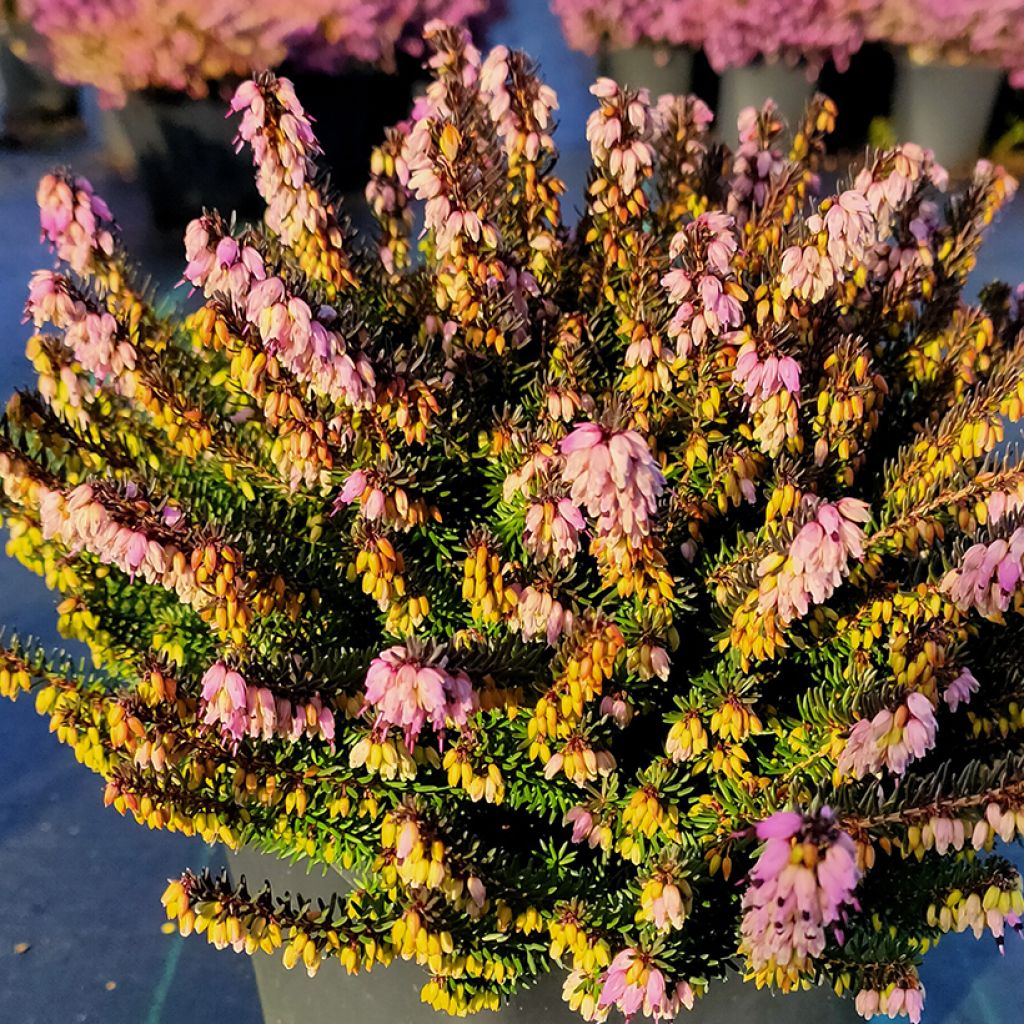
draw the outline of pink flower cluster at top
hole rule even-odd
[[[319,736],[333,746],[335,735],[335,720],[333,712],[324,706],[320,698],[314,696],[307,702],[294,705],[285,698],[277,697],[267,688],[250,685],[239,672],[218,661],[207,670],[202,679],[202,720],[208,725],[218,725],[222,735],[236,744],[246,736],[267,740],[277,736],[294,742],[305,736],[312,738]]]
[[[655,966],[650,955],[634,947],[627,947],[614,957],[605,975],[597,1008],[617,1008],[628,1021],[637,1014],[656,1020],[673,1020],[683,1007],[693,1009],[694,994],[689,984],[683,981],[670,986],[661,970]]]
[[[41,36],[56,75],[66,82],[96,86],[108,103],[121,104],[128,93],[147,88],[159,88],[205,95],[209,82],[272,68],[288,57],[314,69],[334,71],[351,62],[390,64],[398,49],[420,52],[422,26],[436,17],[458,24],[487,13],[490,0],[311,0],[305,3],[286,3],[281,0],[256,0],[244,4],[234,0],[25,0],[19,11]]]
[[[757,836],[766,843],[751,873],[749,884],[742,898],[741,948],[755,971],[775,967],[796,975],[805,970],[810,960],[821,955],[825,947],[828,928],[833,928],[841,942],[840,927],[846,908],[854,904],[853,893],[860,877],[853,840],[841,830],[827,806],[814,815],[790,811],[777,812],[757,826]]]
[[[987,544],[979,543],[972,546],[965,553],[959,565],[950,570],[942,580],[941,587],[962,611],[975,610],[988,619],[998,619],[1008,610],[1024,579],[1024,527],[1019,527],[1006,538],[998,538]]]
[[[932,704],[923,693],[913,692],[908,695],[903,703],[894,711],[883,709],[870,719],[862,719],[856,722],[838,761],[840,772],[851,773],[859,778],[887,769],[897,775],[902,774],[911,762],[921,757],[935,745],[937,725]]]
[[[782,623],[788,623],[806,614],[811,604],[819,604],[828,599],[849,572],[849,560],[863,558],[863,531],[861,525],[870,519],[870,508],[858,499],[842,498],[837,503],[819,502],[813,505],[813,517],[801,527],[792,541],[781,565],[775,566],[780,556],[774,555],[763,560],[758,569],[761,580],[758,603],[762,611],[774,608]]]
[[[112,214],[104,200],[95,194],[89,181],[82,177],[71,177],[55,174],[47,174],[40,180],[36,196],[40,211],[40,221],[43,237],[52,244],[58,258],[67,262],[76,273],[85,274],[91,269],[96,254],[112,255],[114,248],[114,239],[112,231]]]
[[[552,7],[561,20],[569,45],[586,52],[595,52],[605,43],[615,49],[627,49],[641,42],[704,49],[715,70],[747,65],[760,57],[792,61],[803,59],[818,65],[831,56],[842,66],[864,41],[866,18],[880,0],[799,0],[794,4],[779,0],[761,0],[757,3],[745,3],[738,0],[698,3],[687,0],[552,0]]]
[[[570,498],[575,505],[584,507],[591,518],[596,520],[596,531],[603,537],[614,539],[625,537],[633,544],[638,544],[650,534],[658,499],[665,487],[665,479],[644,438],[634,430],[611,432],[596,423],[583,423],[572,430],[561,442],[560,449],[565,458],[561,476],[571,489]]]
[[[231,113],[241,113],[238,131],[238,144],[247,143],[251,149],[258,190],[267,204],[265,219],[268,227],[288,246],[294,246],[306,232],[312,234],[329,229],[328,214],[318,193],[310,187],[316,173],[315,158],[321,153],[310,120],[299,102],[290,79],[277,78],[272,88],[264,88],[257,79],[243,82],[234,93],[230,106]],[[281,108],[278,118],[280,132],[273,130],[268,109],[271,104]]]
[[[396,645],[384,651],[371,662],[366,677],[365,703],[376,710],[375,729],[395,727],[403,731],[406,746],[411,751],[419,734],[426,724],[443,740],[445,729],[450,724],[460,729],[466,725],[470,715],[479,708],[479,700],[470,680],[463,672],[451,673],[446,670],[446,660],[430,658],[406,645]]]

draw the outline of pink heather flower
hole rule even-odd
[[[598,1003],[599,1007],[617,1008],[628,1021],[638,1013],[654,1020],[670,1020],[676,1016],[682,1007],[692,1008],[695,997],[691,988],[686,982],[679,982],[670,989],[661,970],[654,966],[651,956],[633,947],[627,947],[615,956],[605,975]]]
[[[792,357],[771,354],[762,360],[756,339],[750,338],[740,347],[733,372],[733,380],[742,387],[747,396],[759,402],[767,399],[784,389],[795,395],[800,392],[800,366]]]
[[[314,312],[304,299],[291,293],[281,278],[273,276],[255,282],[248,293],[243,313],[247,321],[255,327],[267,351],[274,353],[283,365],[317,394],[358,407],[367,406],[374,397],[375,375],[367,356],[357,350],[350,351],[345,339],[333,326],[337,314],[330,306],[323,306]]]
[[[642,88],[631,95],[609,78],[599,78],[589,91],[600,100],[599,107],[588,117],[586,133],[595,165],[600,168],[629,195],[641,181],[644,170],[654,165],[654,151],[650,141],[654,130],[654,120],[648,91]]]
[[[925,992],[923,985],[916,978],[913,987],[905,982],[898,985],[886,987],[883,991],[868,989],[859,991],[855,998],[855,1008],[859,1015],[868,1020],[885,1014],[890,1020],[898,1016],[907,1016],[912,1024],[920,1024],[923,1011]]]
[[[40,223],[43,237],[50,242],[60,259],[66,261],[76,273],[85,274],[89,271],[97,254],[108,258],[114,252],[114,237],[112,231],[112,214],[104,201],[95,194],[89,181],[83,177],[71,178],[65,175],[47,174],[41,180],[37,189],[37,200],[40,211]]]
[[[921,757],[935,745],[937,725],[932,704],[923,694],[915,692],[909,694],[895,712],[883,709],[871,719],[860,719],[854,726],[838,761],[839,770],[859,778],[887,769],[897,775],[902,774],[911,762]]]
[[[408,645],[396,645],[384,651],[371,662],[366,677],[365,705],[374,707],[376,714],[375,728],[397,727],[403,731],[407,749],[412,750],[417,737],[425,725],[429,725],[442,742],[448,723],[462,729],[467,723],[470,715],[479,709],[479,700],[468,677],[462,671],[453,675],[446,670],[446,658],[426,655]]]
[[[594,822],[592,814],[583,807],[573,807],[563,817],[563,825],[572,825],[572,843],[580,843],[585,839],[590,839],[594,834]]]
[[[585,423],[578,426],[561,441],[560,449],[565,458],[561,476],[571,489],[570,497],[576,505],[585,507],[589,515],[597,521],[597,530],[600,535],[615,539],[625,537],[630,543],[638,544],[650,534],[658,499],[665,487],[665,479],[646,442],[640,434],[632,430],[611,432],[594,423]]]
[[[247,297],[252,286],[268,277],[262,256],[253,246],[239,243],[234,237],[220,234],[220,229],[205,215],[190,222],[185,231],[185,245],[186,265],[183,278],[209,298],[219,294],[227,297],[235,309],[242,311],[246,308]]]
[[[49,323],[63,332],[62,342],[73,354],[84,370],[92,374],[100,384],[111,378],[114,390],[130,392],[130,383],[120,380],[126,371],[134,370],[136,363],[136,350],[121,334],[118,322],[113,315],[105,311],[90,309],[86,303],[72,294],[70,282],[64,276],[48,271],[36,271],[31,278],[25,316],[38,327]]]
[[[823,225],[828,237],[827,246],[828,255],[837,271],[849,271],[866,258],[868,248],[876,239],[875,224],[868,199],[857,189],[849,189],[835,197],[832,205],[823,217]]]
[[[556,646],[560,637],[569,633],[573,627],[574,617],[573,612],[553,596],[549,589],[533,585],[529,585],[519,591],[512,622],[520,629],[525,640],[530,640],[543,635],[549,646]]]
[[[782,275],[779,286],[780,292],[784,298],[794,295],[799,298],[812,303],[821,302],[832,288],[836,278],[836,270],[828,255],[821,253],[814,245],[802,246],[788,247],[782,255],[780,270]]]
[[[314,695],[308,702],[294,705],[285,698],[277,697],[267,688],[250,685],[240,673],[227,667],[223,662],[217,662],[208,669],[203,678],[201,711],[206,725],[217,725],[222,736],[236,745],[246,736],[268,740],[275,737],[294,742],[306,736],[323,738],[333,748],[335,736],[335,720],[333,712],[324,706],[322,700]]]
[[[973,695],[979,688],[979,683],[968,668],[963,668],[954,680],[947,685],[942,695],[944,701],[951,711],[956,712],[960,705],[969,703]]]
[[[625,728],[632,719],[634,712],[633,708],[622,694],[611,694],[603,696],[599,706],[600,714],[609,717],[620,728]]]
[[[757,826],[757,836],[766,842],[750,875],[750,883],[742,897],[741,947],[754,971],[779,967],[794,974],[805,971],[810,960],[823,953],[828,927],[838,928],[848,907],[855,903],[853,894],[860,877],[853,840],[840,827],[827,806],[815,814],[778,812]],[[809,862],[807,848],[812,850]]]
[[[222,733],[237,743],[246,735],[248,720],[248,705],[247,684],[239,672],[230,669],[222,662],[217,662],[205,672],[202,682],[203,720],[208,725],[219,724]]]
[[[551,560],[562,569],[572,563],[580,547],[579,535],[585,528],[585,521],[581,512],[567,497],[557,500],[549,498],[532,502],[526,511],[524,543],[527,551],[539,562]]]
[[[785,561],[777,572],[772,572],[769,559],[763,560],[758,570],[761,577],[759,605],[762,611],[774,608],[784,625],[806,614],[811,604],[820,604],[830,596],[848,573],[849,560],[863,558],[863,531],[861,525],[871,518],[868,504],[855,499],[844,498],[833,504],[812,499],[804,499],[814,507],[814,517],[802,526],[790,544]]]
[[[1024,507],[1024,488],[1016,492],[1004,492],[1000,491],[994,492],[989,496],[986,503],[987,519],[989,523],[995,523]]]
[[[978,542],[967,550],[959,566],[948,571],[940,585],[940,589],[949,596],[961,611],[977,610],[984,618],[997,620],[1007,611],[1024,575],[1024,527],[1018,527],[1007,539],[998,538],[987,544]]]

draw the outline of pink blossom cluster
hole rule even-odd
[[[306,737],[310,738],[321,737],[333,747],[335,732],[335,716],[317,695],[297,705],[282,697],[276,697],[269,688],[248,683],[241,673],[218,660],[203,675],[201,713],[205,724],[218,726],[222,735],[237,745],[244,737],[268,740],[277,737],[294,742]]]
[[[780,144],[783,125],[774,102],[769,99],[760,110],[750,106],[741,110],[737,118],[738,144],[735,153],[732,179],[726,205],[728,212],[734,216],[740,226],[746,224],[753,208],[761,206],[767,197],[772,181],[785,165],[785,155]],[[721,126],[728,130],[733,126]]]
[[[800,366],[794,358],[768,351],[763,357],[756,338],[748,338],[739,349],[733,373],[733,381],[741,386],[744,392],[752,400],[752,408],[784,389],[795,395],[800,392]]]
[[[371,662],[366,677],[365,705],[376,711],[375,729],[394,727],[402,730],[407,748],[411,750],[424,726],[429,726],[442,741],[447,726],[465,727],[470,717],[479,707],[479,698],[465,672],[450,673],[446,667],[447,657],[428,653],[413,641],[386,649]]]
[[[842,67],[864,40],[865,16],[878,0],[861,0],[856,4],[843,0],[802,0],[794,6],[778,0],[753,4],[730,0],[699,4],[679,0],[552,0],[553,9],[560,16],[567,40],[574,48],[593,53],[603,46],[624,50],[643,42],[666,46],[703,47],[712,65],[719,71],[731,66],[746,66],[760,57],[793,61],[801,59],[818,66],[831,56]]]
[[[207,606],[213,599],[198,586],[188,560],[176,545],[156,539],[143,530],[117,522],[91,484],[81,484],[66,493],[40,486],[38,493],[40,523],[44,539],[57,539],[72,552],[85,550],[105,564],[114,566],[133,578],[137,576],[152,584],[174,592],[182,602],[198,610]]]
[[[504,46],[496,46],[488,54],[481,66],[480,81],[482,95],[488,104],[488,112],[507,154],[513,157],[521,152],[529,161],[536,161],[542,152],[555,156],[557,151],[551,132],[554,127],[554,112],[559,108],[555,91],[545,83],[531,82],[535,92],[529,99],[529,111],[519,111],[508,84],[510,51]]]
[[[241,5],[236,0],[26,0],[19,9],[42,39],[57,76],[68,83],[96,86],[108,104],[122,105],[128,93],[152,87],[204,96],[211,82],[270,69],[287,57],[309,68],[335,71],[352,62],[391,65],[397,50],[421,51],[420,29],[429,20],[440,17],[457,25],[487,13],[490,0],[315,0],[300,4],[261,0]]]
[[[521,632],[524,639],[529,640],[539,636],[544,636],[548,645],[553,647],[557,645],[559,638],[571,632],[575,618],[571,608],[563,604],[547,586],[531,584],[518,590],[515,608],[512,617],[513,623]]]
[[[85,177],[60,174],[47,174],[41,179],[37,189],[36,197],[40,212],[40,223],[43,236],[53,247],[59,259],[65,261],[77,274],[84,274],[91,270],[97,254],[108,257],[114,252],[113,218],[111,212],[103,199],[94,193],[91,183]]]
[[[123,336],[117,320],[108,312],[90,308],[82,298],[75,294],[68,279],[52,271],[36,271],[31,278],[25,316],[37,327],[49,324],[61,331],[62,342],[72,353],[76,362],[99,383],[107,382],[117,392],[130,396],[134,379],[130,373],[136,367],[136,349]]]
[[[614,957],[605,975],[598,1003],[599,1008],[617,1008],[629,1022],[637,1013],[654,1020],[673,1020],[682,1008],[693,1009],[694,993],[688,982],[680,981],[673,985],[668,982],[664,974],[654,963],[650,954],[631,946],[622,950]]]
[[[492,147],[486,144],[486,133],[466,132],[462,114],[452,110],[445,74],[467,87],[478,85],[483,116],[494,118],[497,131],[513,132],[521,122],[510,123],[502,75],[507,74],[507,65],[499,58],[487,66],[487,88],[483,88],[481,55],[466,31],[454,35],[455,42],[448,48],[443,38],[454,38],[443,23],[427,25],[427,40],[438,49],[427,63],[444,74],[429,85],[425,96],[414,107],[412,128],[407,134],[398,167],[398,180],[424,207],[424,233],[430,233],[438,262],[447,269],[444,306],[462,310],[488,304],[507,305],[508,313],[501,313],[515,346],[525,340],[530,300],[539,294],[539,285],[531,270],[506,263],[497,252],[502,240],[488,181],[499,165]],[[555,94],[546,92],[536,100],[538,111]]]
[[[944,701],[951,711],[956,712],[961,705],[965,705],[969,703],[974,693],[978,691],[980,684],[968,668],[962,668],[958,673],[948,684],[943,691],[942,696]]]
[[[674,311],[666,332],[675,341],[677,354],[685,359],[695,347],[702,346],[708,337],[729,336],[743,321],[743,307],[728,285],[732,276],[731,261],[738,248],[734,217],[718,212],[706,212],[685,225],[672,239],[669,252],[672,259],[682,264],[667,271],[661,281]]]
[[[830,927],[841,941],[841,927],[847,908],[855,905],[854,892],[860,877],[853,840],[839,826],[830,809],[824,806],[819,812],[806,814],[795,811],[779,811],[757,825],[756,833],[765,844],[749,877],[749,884],[742,897],[741,948],[755,971],[777,968],[792,976],[805,972],[809,962],[822,954]]]
[[[1024,527],[1019,527],[1006,538],[998,538],[988,543],[977,543],[968,548],[959,564],[948,571],[939,586],[962,611],[976,610],[985,618],[997,620],[1007,611],[1019,590],[1024,573]]]
[[[833,504],[805,496],[804,501],[813,515],[796,533],[784,557],[777,555],[768,556],[759,564],[758,573],[761,578],[758,602],[762,612],[773,609],[784,624],[806,615],[811,604],[819,604],[827,600],[848,574],[850,560],[863,558],[863,525],[871,518],[868,504],[856,499],[843,498]]]
[[[883,708],[872,719],[861,719],[856,722],[838,760],[839,770],[859,778],[878,773],[885,769],[897,775],[902,774],[911,762],[918,759],[935,746],[937,723],[931,701],[923,693],[911,692],[894,712]]]
[[[318,193],[311,185],[316,175],[315,159],[321,152],[310,121],[298,100],[290,80],[278,77],[269,85],[257,80],[248,80],[240,85],[231,100],[230,111],[242,114],[238,128],[239,143],[248,143],[256,170],[256,185],[267,205],[265,223],[288,246],[293,246],[307,233],[327,232],[333,226]]]
[[[621,88],[617,83],[608,78],[599,78],[589,91],[601,101],[587,120],[586,135],[595,165],[627,194],[633,191],[654,164],[654,151],[652,143],[656,127],[656,121],[650,105],[650,96],[645,88],[634,94]]]
[[[948,174],[934,159],[932,152],[914,143],[903,143],[883,158],[863,167],[854,180],[854,189],[867,199],[868,210],[878,225],[879,236],[883,236],[889,233],[893,216],[906,205],[919,185],[926,182],[943,192],[948,184]]]
[[[612,839],[612,831],[607,822],[598,819],[593,811],[582,806],[572,808],[564,815],[562,825],[572,825],[571,839],[573,843],[581,843],[585,840],[590,848],[607,850],[611,847]]]
[[[234,308],[255,330],[266,352],[273,354],[286,369],[316,394],[357,407],[367,406],[374,398],[375,374],[365,353],[349,348],[340,331],[336,329],[337,312],[325,303],[313,309],[305,299],[295,294],[280,276],[269,274],[258,250],[222,232],[208,216],[193,220],[187,227],[185,238],[187,264],[184,277],[210,297],[219,293],[230,299]]]
[[[560,442],[560,450],[565,458],[562,474],[563,481],[570,486],[570,498],[575,505],[583,507],[596,522],[597,534],[614,541],[624,537],[634,546],[650,535],[658,499],[665,488],[665,479],[645,439],[634,430],[610,431],[595,422],[579,424]]]
[[[890,1019],[900,1016],[907,1016],[912,1024],[920,1024],[924,1005],[925,991],[922,985],[918,982],[912,986],[908,984],[891,985],[882,990],[865,989],[858,992],[855,998],[855,1007],[859,1015],[865,1019],[870,1020],[877,1016],[885,1015]]]
[[[455,175],[466,173],[466,168],[447,168],[441,163],[443,156],[435,144],[433,136],[437,123],[433,117],[424,117],[416,121],[408,137],[403,157],[407,170],[407,185],[414,197],[423,202],[425,227],[433,232],[439,259],[449,259],[458,254],[465,240],[492,250],[497,248],[500,236],[496,224],[483,218],[475,205],[460,197],[460,190],[454,186]]]
[[[531,502],[526,510],[524,540],[527,551],[539,562],[551,561],[561,569],[573,562],[580,548],[580,534],[585,530],[585,521],[579,508],[568,498],[541,498]]]

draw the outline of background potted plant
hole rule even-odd
[[[1006,71],[1011,71],[1011,81],[1019,78],[1022,47],[1021,7],[1013,5],[987,5],[967,0],[938,4],[925,0],[883,0],[870,15],[870,36],[896,47],[898,70],[893,109],[893,126],[899,138],[912,138],[933,149],[938,159],[953,168],[964,171],[980,152],[999,87]]]
[[[345,191],[363,187],[370,150],[380,139],[385,126],[406,115],[419,65],[404,55],[419,48],[422,24],[439,14],[459,24],[488,10],[487,0],[328,0],[311,4],[284,3],[279,0],[239,3],[233,0],[105,0],[28,0],[24,12],[43,41],[55,74],[65,82],[98,88],[102,104],[115,112],[117,138],[126,142],[115,158],[115,164],[133,163],[140,174],[158,224],[180,227],[207,203],[254,212],[258,199],[245,165],[231,150],[232,129],[223,116],[224,105],[242,77],[286,63],[307,88],[315,115],[340,106],[350,111],[345,133],[325,133],[325,150],[337,187]],[[195,167],[193,174],[182,175],[181,166]]]
[[[606,3],[595,0],[551,0],[570,46],[589,52],[604,51],[609,75],[622,83],[650,88],[652,95],[684,92],[691,84],[692,51],[702,49],[720,79],[715,107],[719,129],[729,138],[735,130],[740,111],[749,106],[759,107],[765,96],[771,96],[785,119],[797,122],[813,89],[812,82],[823,61],[831,57],[842,70],[862,42],[862,11],[841,0],[800,4],[729,2],[695,4],[687,0],[672,0],[666,3],[630,0]]]
[[[0,135],[6,145],[33,144],[81,129],[77,96],[74,90],[58,82],[44,69],[33,65],[31,55],[38,42],[30,28],[25,24],[12,0],[5,0],[0,5]]]
[[[1002,938],[1024,908],[1019,872],[993,849],[1024,829],[1024,762],[1019,721],[1024,580],[1024,470],[1016,451],[1000,452],[1004,421],[1024,418],[1022,312],[1007,286],[991,285],[975,305],[961,295],[986,226],[1015,187],[1004,171],[984,163],[941,216],[945,172],[917,145],[872,154],[846,190],[814,196],[832,104],[817,96],[788,144],[771,102],[746,124],[731,161],[709,144],[704,106],[692,97],[659,101],[601,78],[588,128],[593,160],[585,214],[574,232],[562,223],[552,126],[556,101],[524,56],[499,47],[483,59],[460,29],[428,28],[433,79],[412,120],[392,130],[374,156],[367,196],[377,227],[368,240],[351,234],[316,168],[316,138],[289,82],[265,74],[240,86],[232,102],[268,210],[259,228],[206,213],[187,228],[185,278],[203,299],[187,316],[155,306],[134,277],[108,208],[81,177],[48,175],[39,186],[42,228],[63,266],[33,275],[27,311],[38,387],[15,395],[0,423],[3,505],[11,552],[61,592],[60,628],[90,646],[98,671],[82,671],[14,638],[3,645],[0,689],[12,699],[27,691],[77,757],[104,779],[106,802],[143,823],[352,874],[324,903],[248,881],[186,871],[163,895],[169,919],[218,947],[279,956],[287,968],[359,972],[401,960],[423,966],[422,1000],[453,1015],[498,1007],[556,968],[570,1009],[600,1021],[614,1011],[670,1019],[736,968],[757,988],[830,990],[853,997],[857,1012],[921,1019],[920,958],[950,930]],[[423,203],[423,259],[412,260],[414,208]]]

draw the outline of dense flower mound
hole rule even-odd
[[[241,77],[278,65],[286,56],[318,70],[336,70],[349,63],[389,64],[398,50],[420,50],[422,25],[439,16],[458,24],[486,13],[490,0],[306,0],[300,4],[269,0],[241,3],[236,0],[25,0],[18,10],[40,36],[53,70],[63,82],[96,86],[109,103],[122,104],[127,93],[151,87],[205,95],[209,81]]]
[[[104,780],[106,802],[142,823],[350,870],[325,906],[187,871],[163,896],[169,917],[219,947],[274,953],[314,974],[328,960],[354,972],[406,958],[425,967],[424,1000],[454,1015],[498,1006],[553,965],[564,969],[564,999],[587,1019],[674,1018],[731,969],[780,991],[826,983],[868,1014],[921,1016],[920,957],[949,931],[989,934],[996,950],[1024,911],[1019,873],[993,848],[1024,833],[1024,465],[1004,433],[1024,416],[1023,294],[997,282],[965,297],[983,231],[1015,188],[1001,169],[983,163],[954,198],[930,154],[915,146],[868,154],[864,167],[821,195],[819,165],[835,108],[820,96],[788,136],[771,103],[743,114],[735,153],[708,142],[709,111],[692,96],[660,99],[599,80],[588,128],[594,163],[579,224],[565,225],[552,126],[558,101],[523,55],[500,48],[483,57],[458,29],[430,26],[428,91],[374,155],[367,199],[377,228],[357,235],[319,172],[316,135],[290,83],[265,74],[240,86],[231,105],[267,205],[263,223],[247,225],[210,211],[188,226],[179,306],[152,298],[126,257],[111,212],[84,180],[59,170],[40,184],[41,229],[57,263],[32,277],[26,313],[37,386],[13,396],[0,423],[1,503],[12,554],[60,592],[59,628],[91,648],[93,673],[11,638],[0,651],[0,693],[32,692],[60,740]]]

